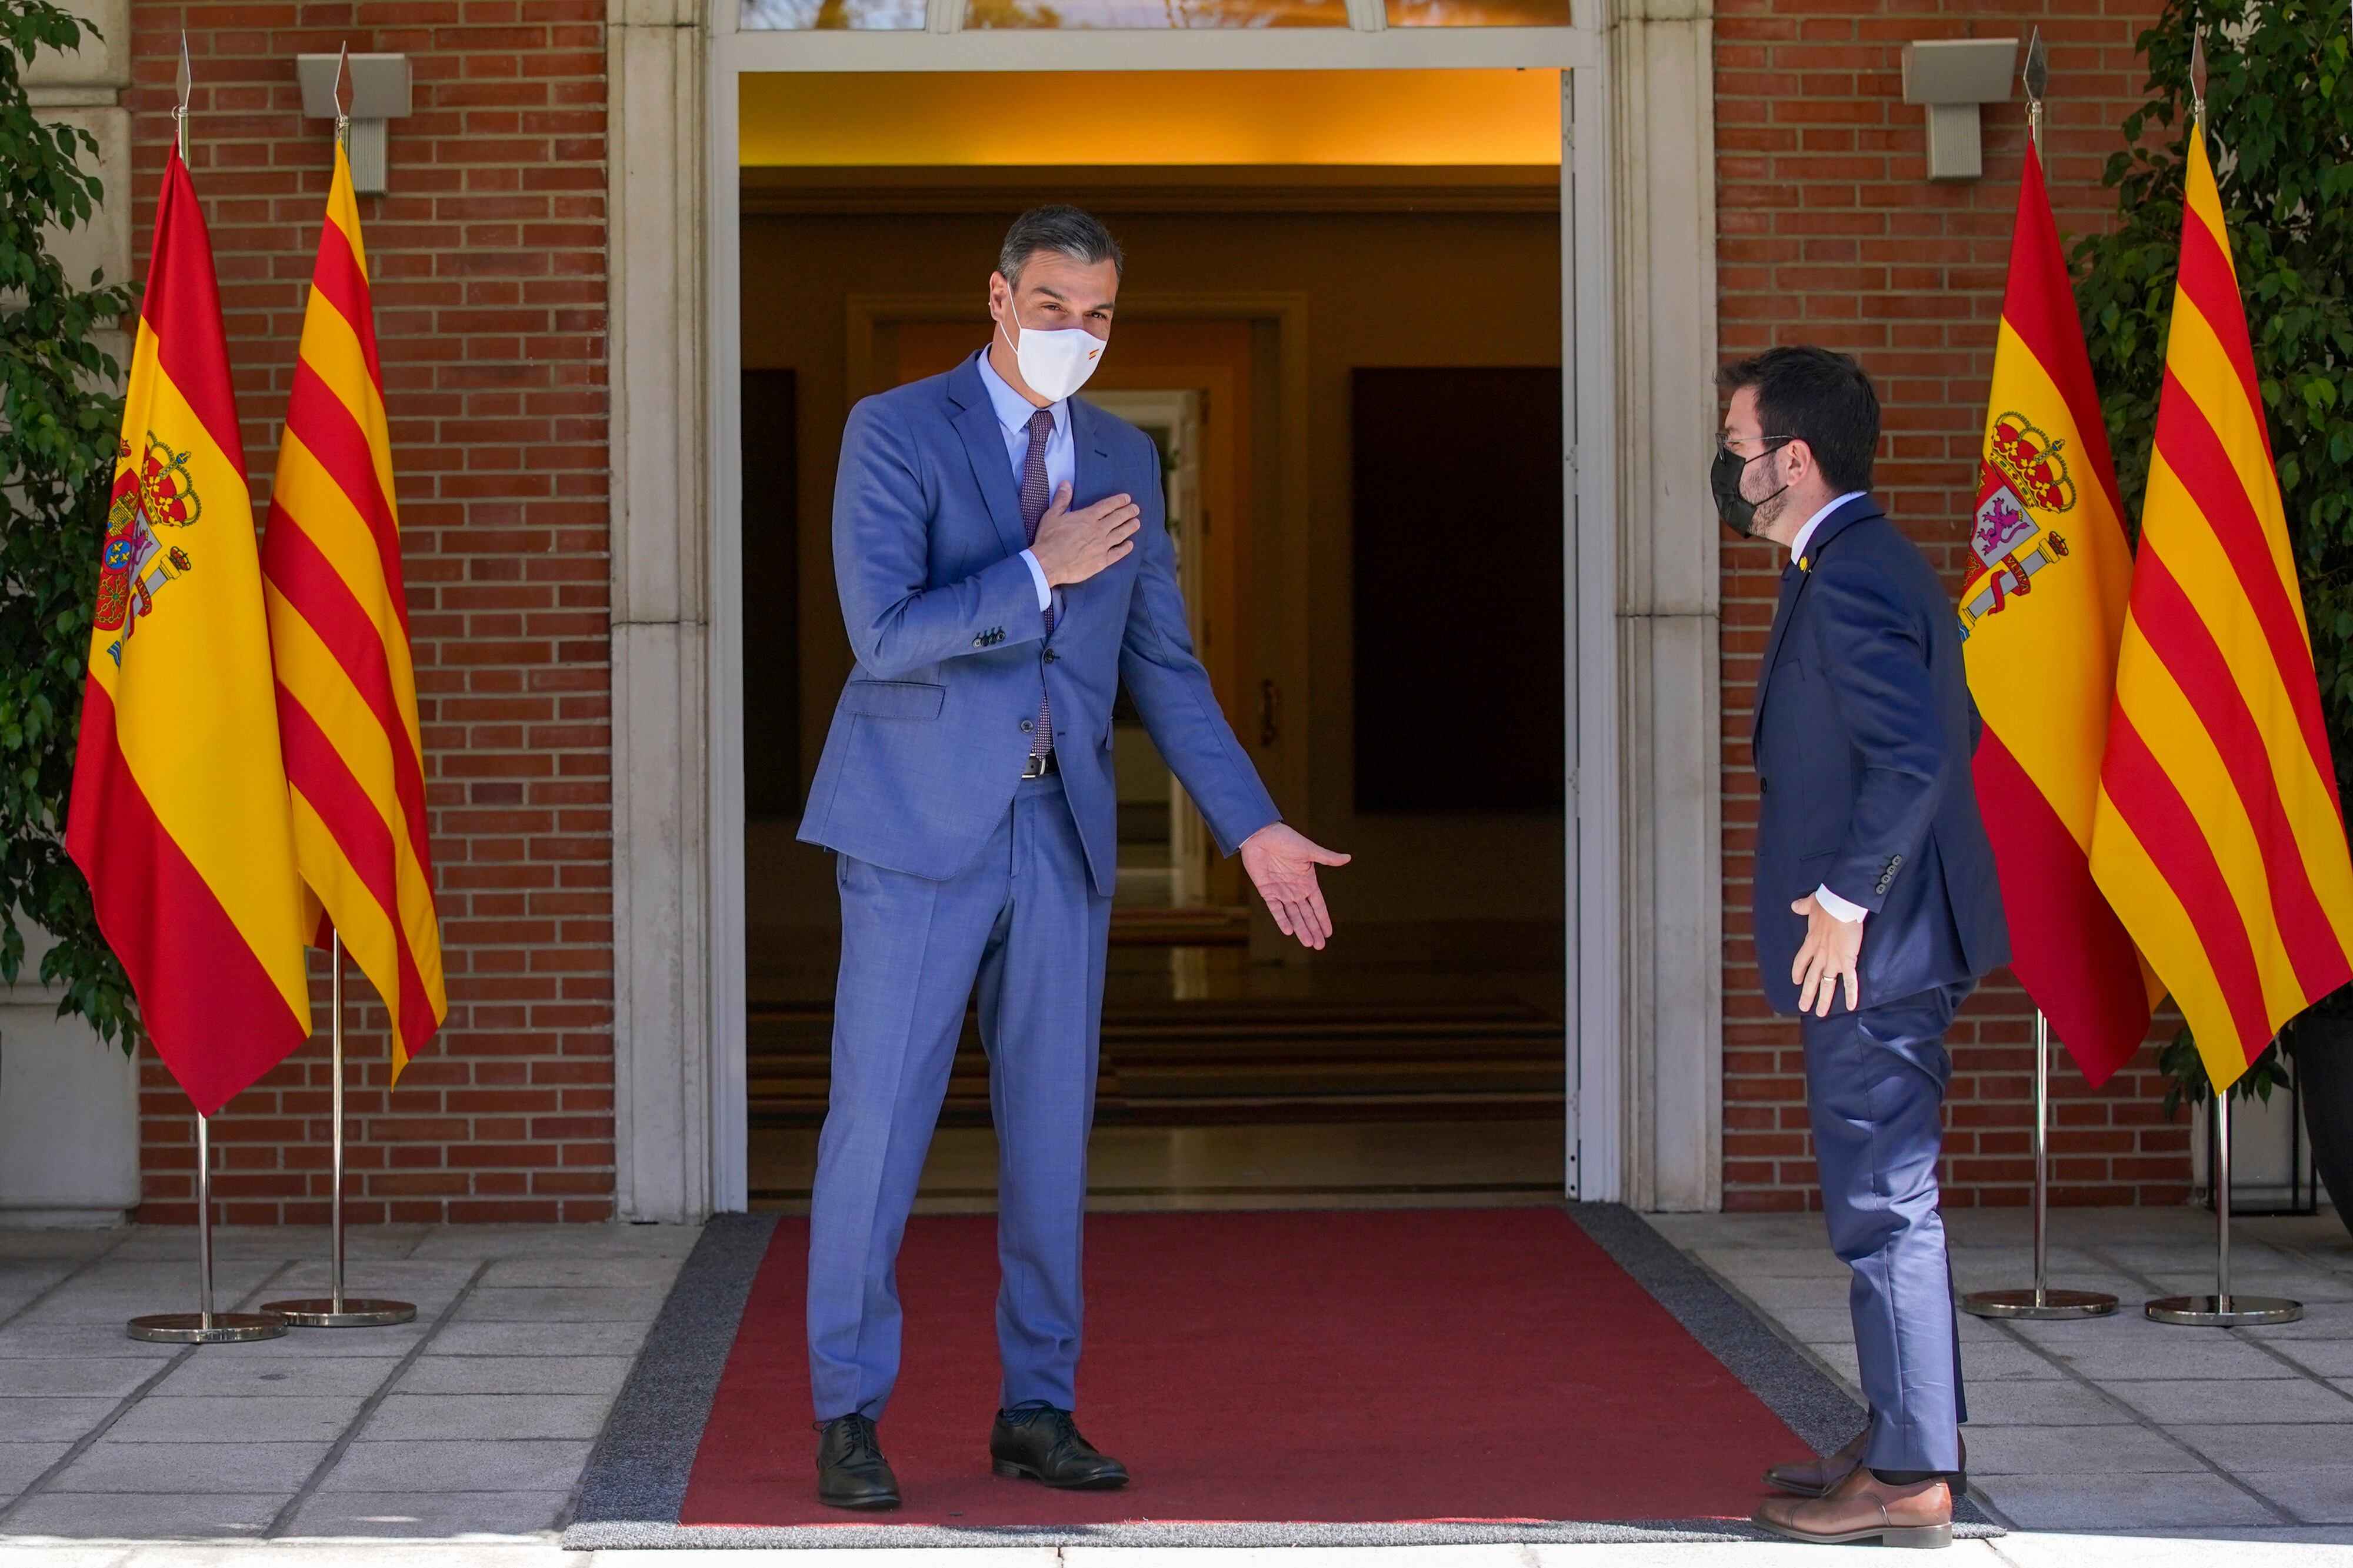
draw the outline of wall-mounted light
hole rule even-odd
[[[2015,74],[2019,40],[2013,38],[1943,40],[1906,43],[1902,55],[1904,102],[1926,107],[1928,178],[1932,181],[1964,182],[1983,176],[1979,105],[2008,101]]]
[[[387,121],[409,115],[412,108],[411,70],[406,55],[395,53],[299,54],[297,64],[305,117],[332,120],[337,118],[337,67],[342,60],[347,74],[343,91],[351,121],[348,152],[353,187],[359,194],[385,194],[388,189]]]

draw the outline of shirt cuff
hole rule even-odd
[[[1841,922],[1853,923],[1862,921],[1868,911],[1865,908],[1844,899],[1831,890],[1826,885],[1818,887],[1815,895],[1816,901],[1824,910]]]
[[[1034,583],[1038,599],[1038,607],[1042,612],[1050,608],[1051,602],[1051,592],[1045,572],[1031,551],[1025,549],[1021,553],[1021,559],[1027,563]]]

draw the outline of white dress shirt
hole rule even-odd
[[[991,364],[987,352],[981,352],[977,365],[1003,435],[1018,492],[1024,473],[1029,447],[1029,422],[1038,409],[1006,382]],[[1047,443],[1044,461],[1050,500],[1062,484],[1074,484],[1074,447],[1068,398],[1049,405],[1055,423]],[[1020,553],[1032,575],[1041,613],[1053,605],[1056,595],[1033,552],[1026,549]]]
[[[1867,493],[1857,491],[1840,495],[1819,510],[1799,531],[1792,542],[1791,556],[1793,561],[1803,562],[1812,536],[1820,523],[1835,510]],[[1824,886],[1819,886],[1814,896],[1818,905],[1844,924],[1861,921],[1868,911],[1864,908],[1841,897]]]

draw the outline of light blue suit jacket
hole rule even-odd
[[[1191,644],[1166,523],[1157,449],[1141,430],[1073,398],[1074,509],[1124,491],[1143,509],[1134,552],[1092,578],[1062,587],[1063,608],[1050,640],[1027,563],[1016,479],[975,358],[948,372],[860,401],[846,426],[835,499],[833,546],[838,588],[857,664],[838,704],[798,837],[889,868],[933,879],[949,879],[974,861],[1018,787],[1042,691],[1050,695],[1057,758],[1097,892],[1109,897],[1116,881],[1115,797],[1111,709],[1123,679],[1155,743],[1197,804],[1224,854],[1280,816],[1224,716]]]

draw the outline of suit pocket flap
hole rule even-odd
[[[930,720],[937,717],[944,706],[945,688],[936,684],[900,681],[850,681],[845,688],[841,706],[849,713],[883,718]]]

